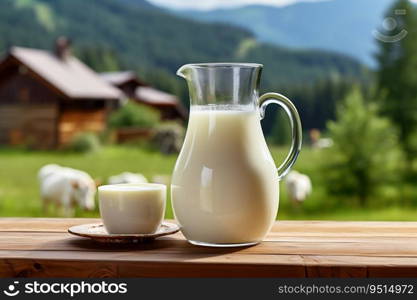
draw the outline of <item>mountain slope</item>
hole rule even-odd
[[[372,31],[380,26],[383,18],[383,14],[393,0],[331,0],[333,1],[303,2],[283,7],[263,6],[248,6],[239,8],[208,11],[182,11],[176,12],[190,18],[209,21],[219,21],[238,25],[253,31],[260,40],[291,47],[325,49],[345,53],[360,59],[368,64],[373,65],[372,53],[376,50]]]
[[[126,67],[142,72],[152,70],[162,70],[174,76],[174,72],[180,65],[191,62],[224,61],[248,61],[265,63],[266,78],[265,88],[281,87],[296,84],[309,83],[335,75],[340,76],[359,77],[363,76],[363,67],[356,61],[346,56],[320,51],[296,51],[258,43],[252,33],[247,30],[224,24],[205,24],[172,15],[142,0],[15,0],[1,0],[0,5],[0,51],[11,45],[18,45],[50,49],[53,41],[58,35],[66,35],[72,38],[76,47],[104,47],[114,51]]]

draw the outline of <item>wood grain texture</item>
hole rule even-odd
[[[67,233],[68,227],[79,224],[94,223],[100,221],[96,219],[52,219],[0,218],[0,277],[417,277],[417,222],[353,222],[313,221],[280,221],[275,224],[263,243],[252,247],[220,249],[194,246],[186,242],[181,233],[158,239],[150,243],[135,245],[102,245],[86,239],[74,237]]]
[[[73,137],[77,134],[81,132],[93,132],[97,133],[103,131],[106,125],[106,112],[104,108],[99,109],[62,109],[59,121],[58,131],[59,141],[60,144],[66,144],[70,142]]]

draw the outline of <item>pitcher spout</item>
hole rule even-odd
[[[188,76],[191,66],[188,64],[182,66],[177,70],[176,75],[185,79],[187,79],[187,74]]]

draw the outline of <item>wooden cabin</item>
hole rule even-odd
[[[187,113],[180,100],[176,96],[154,88],[150,86],[136,76],[134,72],[130,71],[125,71],[123,72],[115,72],[101,73],[101,76],[105,81],[123,91],[126,96],[138,103],[149,106],[159,111],[162,120],[174,120],[178,119],[183,120],[187,120]]]
[[[55,53],[42,50],[17,47],[12,47],[0,64],[0,144],[8,144],[13,145],[26,144],[40,149],[54,148],[67,143],[78,133],[87,131],[92,132],[99,132],[105,129],[109,110],[116,105],[123,96],[122,92],[105,81],[96,73],[76,58],[70,54],[68,41],[60,39],[57,43]]]

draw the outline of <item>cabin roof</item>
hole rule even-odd
[[[111,99],[119,99],[124,96],[121,91],[105,81],[100,76],[74,56],[69,56],[62,59],[47,51],[20,47],[11,47],[9,55],[14,57],[20,62],[55,87],[66,96],[70,98]]]
[[[107,82],[115,86],[119,86],[127,82],[132,81],[136,82],[139,85],[146,85],[146,84],[139,80],[134,71],[118,71],[116,72],[107,72],[101,73],[99,74],[101,78],[105,80]]]
[[[156,89],[151,87],[145,86],[140,86],[136,88],[135,93],[135,98],[140,101],[145,102],[152,105],[165,105],[176,106],[180,103],[179,102],[177,97],[173,95]]]
[[[118,72],[112,72],[100,73],[101,78],[107,82],[116,86],[120,86],[127,82],[133,81],[136,82],[137,86],[132,97],[138,101],[146,103],[150,105],[160,105],[175,106],[179,105],[179,99],[174,95],[168,93],[149,86],[145,83],[141,81],[133,71],[120,71]]]

